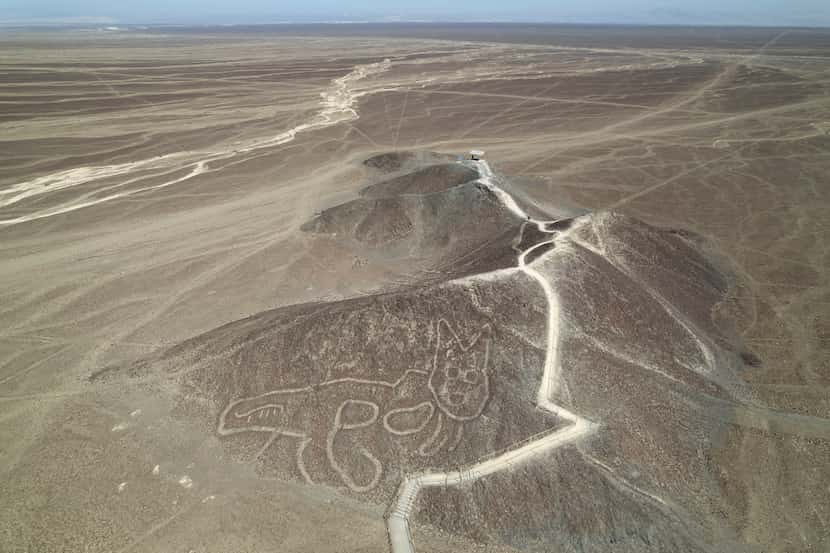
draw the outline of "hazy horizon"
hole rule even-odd
[[[199,25],[335,22],[490,22],[675,25],[806,26],[815,27],[830,26],[830,4],[824,0],[802,0],[787,4],[774,0],[721,2],[712,0],[674,2],[670,3],[652,0],[599,0],[590,4],[572,1],[549,2],[537,1],[525,2],[521,6],[492,0],[459,0],[452,3],[424,0],[415,4],[398,0],[383,2],[360,0],[350,2],[345,10],[342,2],[319,0],[304,2],[288,1],[276,5],[265,0],[241,0],[233,2],[221,2],[207,6],[194,0],[178,0],[172,3],[159,0],[148,0],[140,5],[125,3],[115,5],[97,0],[81,0],[71,3],[64,3],[57,0],[9,0],[5,8],[0,9],[0,24],[10,25],[65,24],[96,25],[121,24],[166,24]]]

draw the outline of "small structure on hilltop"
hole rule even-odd
[[[471,160],[478,161],[483,159],[485,155],[485,152],[481,150],[471,150],[468,154],[466,158],[466,159]]]

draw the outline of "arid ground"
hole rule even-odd
[[[376,552],[396,547],[394,516],[402,512],[417,551],[670,551],[823,552],[830,544],[830,31],[810,29],[721,29],[491,25],[359,25],[238,28],[2,31],[0,46],[0,552]],[[485,149],[487,162],[458,162],[458,155]]]

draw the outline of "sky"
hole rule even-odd
[[[324,21],[394,21],[398,20],[558,22],[741,25],[789,25],[830,26],[830,0],[459,0],[142,0],[0,0],[0,23],[18,22],[69,23],[116,23],[229,24]]]

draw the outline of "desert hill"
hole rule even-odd
[[[101,372],[100,379],[160,377],[174,384],[181,401],[209,405],[216,434],[233,459],[254,464],[262,476],[333,488],[371,504],[393,505],[412,475],[447,474],[445,484],[421,489],[408,513],[417,545],[419,528],[431,527],[479,541],[531,551],[733,551],[742,549],[742,529],[757,523],[759,500],[748,495],[747,442],[777,451],[775,429],[801,427],[807,434],[826,439],[823,428],[806,418],[777,413],[757,404],[741,376],[751,355],[738,340],[740,304],[733,292],[740,283],[708,241],[689,232],[653,227],[628,216],[602,212],[549,221],[520,217],[504,203],[501,191],[474,162],[450,164],[439,154],[408,153],[376,155],[364,164],[380,176],[353,201],[327,209],[303,226],[304,232],[385,255],[417,258],[436,270],[421,281],[359,297],[278,308],[215,329],[129,367]],[[568,442],[523,455],[528,444],[553,442],[576,424],[591,430]],[[486,465],[490,475],[447,484],[455,473]],[[766,487],[767,499],[793,492],[784,480]],[[492,470],[493,460],[517,450],[522,458]]]

